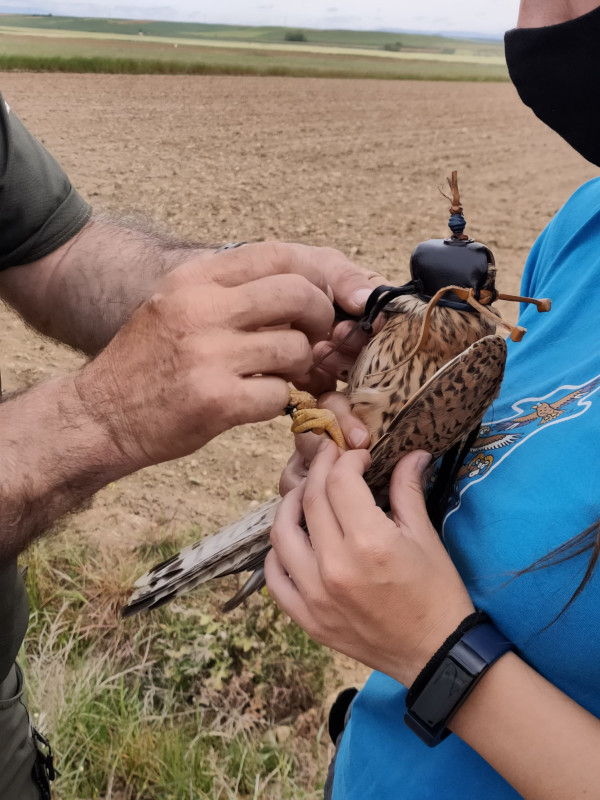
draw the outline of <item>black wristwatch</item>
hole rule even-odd
[[[463,633],[460,627],[444,644],[423,670],[409,691],[406,700],[407,710],[404,720],[407,726],[429,746],[434,747],[451,734],[447,727],[448,722],[461,706],[487,670],[503,655],[515,647],[503,636],[482,612],[477,612],[485,621],[478,622],[474,619],[475,625]]]

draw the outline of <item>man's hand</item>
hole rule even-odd
[[[248,279],[246,275],[251,274],[256,260],[261,258],[261,269],[268,274],[279,274],[290,271],[303,276],[327,292],[328,296],[349,314],[360,317],[370,293],[385,280],[379,273],[365,270],[352,262],[340,252],[331,248],[321,248],[303,245],[267,242],[249,245],[230,251],[231,258],[221,264],[214,271],[210,264],[202,264],[205,275],[220,285],[229,286]],[[315,343],[313,349],[313,359],[317,365],[306,376],[296,378],[297,388],[306,390],[317,396],[335,390],[337,380],[345,380],[358,354],[368,341],[368,337],[351,322],[341,322],[335,326],[327,337]]]
[[[104,348],[138,306],[150,298],[165,275],[184,264],[193,262],[199,272],[212,260],[217,246],[175,241],[141,220],[95,214],[91,221],[67,243],[38,261],[0,271],[0,297],[10,304],[31,326],[45,335],[92,355]],[[265,243],[245,246],[225,253],[227,260],[221,260],[214,282],[227,286],[238,285],[248,279],[244,273],[246,262],[255,260],[259,249],[266,275],[289,271],[304,275],[321,287],[329,285],[336,300],[350,314],[360,313],[370,292],[382,279],[374,273],[361,269],[334,249]],[[293,263],[282,255],[282,248],[294,254]]]
[[[80,372],[75,382],[87,412],[107,429],[133,470],[193,452],[224,430],[239,424],[269,419],[281,413],[289,400],[288,381],[310,386],[308,372],[313,360],[312,348],[329,337],[333,323],[333,297],[349,311],[359,312],[370,287],[365,274],[338,252],[294,245],[256,244],[218,254],[199,263],[193,260],[172,271],[162,282],[157,293],[137,310],[100,355]]]
[[[0,272],[0,292],[39,330],[92,353],[112,339],[97,357],[74,375],[43,383],[0,404],[0,444],[4,468],[0,467],[0,563],[12,559],[65,512],[72,510],[106,484],[147,465],[190,453],[232,425],[273,417],[282,412],[289,398],[287,379],[302,382],[313,360],[312,347],[323,347],[333,323],[333,297],[350,312],[359,314],[372,286],[369,275],[336,251],[292,245],[253,244],[219,254],[163,246],[161,258],[143,234],[102,223],[90,226],[67,244],[53,264],[41,262]],[[309,383],[332,381],[332,376],[310,376]],[[158,291],[152,289],[164,274]]]
[[[295,489],[284,497],[271,532],[272,549],[267,558],[265,572],[268,589],[282,608],[315,639],[409,685],[425,664],[460,622],[474,609],[465,587],[426,514],[422,488],[422,471],[430,459],[421,451],[406,456],[397,466],[391,482],[390,497],[393,516],[390,520],[376,504],[362,476],[370,461],[365,451],[340,452],[331,442],[324,443],[312,463],[305,486]],[[299,525],[304,514],[310,538]]]
[[[245,245],[222,253],[216,258],[204,263],[203,272],[211,280],[223,286],[235,286],[250,280],[251,276],[290,273],[302,275],[324,291],[329,287],[333,299],[349,314],[360,315],[372,289],[383,282],[383,277],[377,273],[360,268],[340,252],[332,248],[272,242],[265,242]]]

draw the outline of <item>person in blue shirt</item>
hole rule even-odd
[[[600,576],[593,570],[600,542],[600,472],[596,464],[600,431],[600,178],[581,187],[552,220],[533,247],[524,271],[522,294],[552,297],[554,310],[547,316],[525,307],[519,320],[529,331],[523,343],[509,346],[505,381],[462,468],[439,537],[426,515],[421,478],[431,458],[424,452],[411,453],[398,464],[390,484],[391,520],[376,505],[362,477],[370,459],[366,451],[339,452],[331,442],[320,445],[305,482],[288,491],[276,520],[266,570],[268,588],[283,609],[318,640],[377,670],[350,705],[328,788],[334,800],[376,798],[380,800],[513,800],[575,800],[600,796]],[[506,35],[509,70],[523,101],[587,158],[600,166],[600,117],[594,94],[600,77],[600,3],[587,0],[522,0],[518,28]],[[432,748],[413,732],[417,727],[431,746],[438,743],[431,731],[439,721],[449,736]],[[458,648],[474,660],[471,674],[461,670]],[[282,484],[288,489],[299,478],[288,473]],[[305,514],[311,545],[299,523]],[[408,706],[414,712],[404,724]]]

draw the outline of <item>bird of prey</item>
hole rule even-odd
[[[447,337],[447,325],[454,323],[445,312],[433,324],[427,347],[402,365],[403,354],[414,337],[415,322],[427,307],[427,303],[400,298],[394,302],[394,311],[380,332],[374,337],[358,359],[349,380],[347,394],[354,413],[363,419],[372,435],[371,465],[364,478],[376,496],[385,491],[394,466],[405,453],[419,448],[440,456],[479,425],[485,411],[500,389],[507,345],[501,336],[489,333],[487,324],[482,328],[480,320],[465,313],[460,337]],[[155,608],[211,579],[250,570],[253,574],[242,588],[224,607],[224,611],[231,610],[264,584],[262,565],[270,547],[269,534],[280,499],[272,499],[242,519],[189,547],[154,568],[136,582],[136,590],[122,611],[124,617],[142,610]]]
[[[502,380],[507,344],[494,330],[504,322],[487,306],[498,297],[537,303],[539,312],[549,310],[550,302],[499,295],[494,288],[495,270],[493,257],[488,249],[463,235],[464,225],[456,180],[453,174],[451,217],[452,239],[425,242],[414,251],[411,261],[412,280],[403,287],[379,287],[371,296],[360,324],[371,333],[373,321],[378,317],[383,324],[357,358],[345,390],[354,414],[361,418],[371,435],[371,465],[364,478],[379,503],[385,505],[385,494],[393,468],[404,454],[420,448],[437,457],[444,455],[478,428],[486,409],[497,394]],[[153,609],[211,579],[247,571],[253,573],[237,594],[223,608],[230,611],[264,585],[263,562],[270,547],[269,534],[279,502],[276,498],[264,504],[239,521],[190,546],[148,572],[137,581],[135,591],[121,613],[126,617],[144,609]],[[332,430],[327,413],[312,407],[292,411],[295,432],[311,429]],[[520,340],[525,330],[508,326],[513,339]],[[296,395],[292,394],[290,405],[297,405]]]

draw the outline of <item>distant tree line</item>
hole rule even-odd
[[[285,41],[294,42],[306,42],[307,38],[304,32],[300,30],[293,30],[285,33]]]

